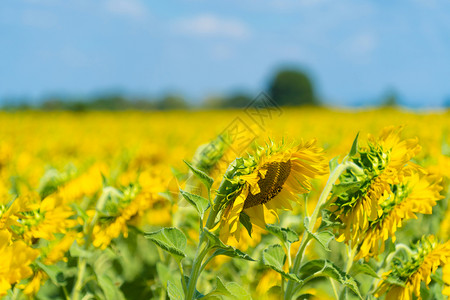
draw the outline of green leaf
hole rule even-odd
[[[64,286],[67,284],[63,271],[59,266],[55,265],[46,265],[41,262],[38,259],[36,262],[39,267],[48,275],[53,284],[57,286]]]
[[[242,212],[241,211],[239,220],[241,224],[245,227],[250,237],[251,237],[252,229],[252,222],[251,224],[250,218],[246,213]]]
[[[238,284],[234,282],[230,282],[226,284],[227,291],[228,290],[232,294],[232,298],[234,299],[241,300],[251,300],[251,297],[247,290],[242,287]]]
[[[297,233],[293,230],[289,228],[283,228],[278,226],[274,224],[266,224],[266,229],[271,233],[279,238],[282,242],[289,243],[293,243],[299,241],[299,238]]]
[[[184,294],[182,288],[169,280],[167,284],[167,289],[168,295],[170,300],[184,300]]]
[[[351,157],[355,156],[358,150],[358,143],[359,131],[355,138],[352,145],[349,155]]]
[[[150,233],[146,233],[145,237],[153,242],[164,250],[169,252],[175,259],[180,260],[186,256],[184,252],[187,245],[187,241],[186,237],[182,231],[174,227],[169,228],[164,228],[158,231]]]
[[[346,274],[335,265],[331,261],[322,259],[318,259],[316,260],[312,260],[307,262],[301,267],[299,272],[301,280],[308,281],[314,278],[319,277],[329,277],[337,281],[341,284],[353,291],[356,295],[362,299],[359,289],[355,280],[350,276]]]
[[[329,246],[329,244],[334,237],[333,233],[329,231],[322,231],[314,233],[313,233],[308,230],[309,226],[309,218],[304,218],[304,226],[309,235],[313,237],[326,251],[330,251]]]
[[[262,256],[262,261],[265,266],[269,267],[275,271],[279,273],[284,277],[295,281],[300,283],[302,281],[295,274],[287,273],[283,271],[283,267],[286,260],[286,255],[281,245],[271,245],[263,251]]]
[[[223,255],[231,257],[234,257],[250,261],[255,261],[254,259],[247,254],[238,249],[231,247],[231,249],[218,249],[211,255],[214,256]]]
[[[201,217],[203,220],[204,213],[207,208],[209,204],[209,200],[205,199],[205,198],[198,195],[192,194],[181,189],[180,190],[181,195],[190,203],[190,204],[194,206]]]
[[[250,295],[246,290],[236,283],[232,282],[225,284],[222,281],[219,277],[216,277],[216,288],[211,292],[206,295],[201,299],[215,299],[219,298],[224,297],[223,299],[244,300],[251,299]]]
[[[218,248],[211,256],[225,255],[227,256],[239,258],[250,261],[254,261],[250,256],[243,252],[231,246],[225,244],[221,241],[219,237],[210,232],[207,228],[204,228],[204,233],[209,240],[210,241],[211,249]]]
[[[98,276],[97,275],[97,279],[98,283],[102,290],[107,300],[118,300],[125,299],[125,298],[119,287],[115,284],[109,276],[105,274]]]
[[[160,262],[159,261],[156,265],[157,272],[159,280],[164,288],[166,288],[170,280],[172,283],[176,282],[180,282],[181,278],[179,272],[175,272],[169,268],[169,267],[164,264]]]
[[[329,244],[334,237],[334,234],[329,231],[323,231],[312,234],[312,235],[315,240],[318,241],[321,246],[327,251],[331,251],[329,248]]]
[[[352,266],[349,272],[349,273],[351,276],[355,276],[361,273],[368,275],[375,278],[379,278],[379,276],[377,274],[369,264],[365,263],[357,263],[355,262]]]
[[[208,190],[210,190],[212,185],[214,181],[211,177],[204,172],[191,165],[191,164],[186,161],[184,161],[189,168],[198,179],[205,185]]]
[[[208,299],[214,298],[217,296],[233,297],[230,291],[228,290],[219,277],[216,277],[216,288],[205,296],[205,300]]]

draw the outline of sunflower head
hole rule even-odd
[[[420,150],[417,139],[401,139],[400,134],[401,128],[388,127],[383,130],[378,138],[369,135],[366,145],[359,148],[355,155],[348,158],[363,170],[365,175],[355,174],[353,170],[348,170],[340,176],[341,186],[348,187],[334,196],[332,207],[333,214],[342,224],[338,241],[352,242],[356,245],[362,234],[368,227],[370,223],[376,220],[382,215],[385,208],[380,204],[395,205],[395,202],[385,202],[389,199],[401,199],[403,188],[397,185],[401,184],[409,166],[409,162]]]
[[[298,194],[308,193],[311,189],[310,179],[325,174],[327,168],[321,148],[317,147],[314,140],[296,146],[288,145],[284,142],[278,145],[272,142],[268,143],[265,147],[259,147],[245,158],[236,159],[229,167],[227,180],[230,186],[224,205],[220,226],[220,236],[225,242],[230,235],[239,240],[241,222],[245,225],[251,234],[251,223],[265,229],[267,215],[276,215],[276,209],[292,209],[290,201],[298,202]]]
[[[440,244],[432,235],[427,237],[423,237],[413,248],[409,257],[405,259],[395,257],[391,262],[391,270],[385,273],[375,295],[378,297],[387,292],[386,299],[412,299],[413,292],[420,300],[420,285],[423,280],[426,286],[431,282],[431,274],[435,273],[438,267],[448,265],[450,257],[450,242]]]

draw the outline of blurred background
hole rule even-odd
[[[450,107],[450,1],[429,0],[371,1],[349,0],[283,0],[275,1],[235,0],[223,2],[202,0],[186,1],[97,0],[2,0],[0,4],[0,106],[6,110],[34,109],[45,110],[112,110],[135,109],[147,110],[221,108],[245,107],[262,91],[266,92],[280,105],[319,105],[335,107],[350,107],[400,106],[414,109],[445,109]]]

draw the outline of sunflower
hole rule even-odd
[[[442,178],[427,173],[423,170],[417,170],[411,168],[404,177],[402,183],[393,187],[393,193],[390,198],[380,204],[383,210],[383,214],[376,220],[369,223],[369,229],[360,236],[361,245],[358,253],[355,258],[355,260],[362,258],[368,259],[370,257],[375,256],[384,251],[385,242],[390,236],[393,243],[396,240],[395,233],[400,226],[409,219],[417,219],[416,213],[427,214],[431,214],[433,206],[435,206],[438,200],[444,198],[440,195]]]
[[[393,269],[383,274],[383,280],[380,284],[375,296],[378,297],[386,293],[386,299],[397,299],[401,300],[412,299],[413,292],[420,300],[420,287],[422,280],[427,286],[431,281],[431,275],[434,274],[439,266],[447,266],[450,261],[450,240],[442,244],[438,243],[433,235],[421,240],[416,246],[417,250],[410,260],[406,261],[397,262]],[[446,283],[448,278],[443,277]],[[448,290],[443,291],[448,293]]]
[[[331,209],[336,218],[341,222],[343,226],[339,231],[340,237],[336,240],[355,244],[363,232],[368,229],[370,223],[381,217],[383,213],[383,209],[380,204],[387,200],[392,194],[392,186],[396,185],[402,182],[409,161],[419,152],[421,148],[418,142],[417,138],[402,140],[400,136],[401,127],[396,128],[392,127],[386,127],[382,132],[378,138],[369,135],[367,146],[360,148],[355,156],[350,158],[354,163],[364,170],[365,175],[363,179],[359,177],[350,170],[341,175],[340,182],[344,184],[353,185],[358,184],[357,189],[350,190],[336,197],[333,202]]]
[[[295,146],[289,146],[283,143],[278,146],[272,142],[264,147],[260,147],[255,151],[254,155],[250,155],[246,158],[238,159],[230,166],[235,170],[229,181],[235,183],[235,189],[226,197],[231,199],[226,205],[218,225],[220,229],[220,238],[226,242],[230,236],[234,237],[238,242],[240,237],[240,223],[248,224],[247,220],[261,228],[266,228],[266,217],[271,214],[277,216],[276,209],[292,210],[291,201],[299,202],[298,194],[308,193],[312,188],[309,179],[326,174],[327,165],[324,161],[323,150],[317,146],[314,140]]]

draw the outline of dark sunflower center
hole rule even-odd
[[[259,180],[258,184],[260,188],[260,193],[253,195],[250,191],[244,203],[244,209],[252,207],[257,205],[261,205],[267,203],[281,192],[283,185],[287,179],[290,173],[291,168],[291,164],[290,160],[286,162],[274,162],[266,164],[265,167],[267,171],[265,178]]]

